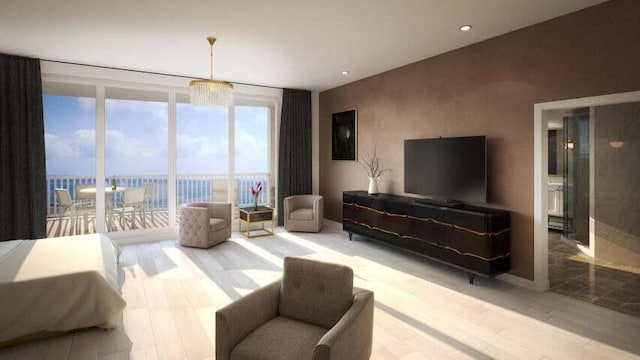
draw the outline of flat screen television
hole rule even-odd
[[[487,184],[486,157],[486,136],[472,136],[470,137],[462,137],[404,140],[404,192],[409,193],[423,195],[439,201],[448,201],[452,200],[476,203],[486,203]]]

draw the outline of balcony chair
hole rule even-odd
[[[144,214],[146,220],[147,211],[150,211],[151,217],[151,221],[155,226],[154,205],[154,198],[155,184],[153,183],[146,183],[143,185],[145,189],[145,196],[144,194],[145,199]]]
[[[223,242],[231,237],[231,228],[232,224],[231,209],[231,203],[215,202],[211,203],[189,203],[180,206],[179,237],[180,244],[184,246],[203,248],[208,248]]]
[[[74,198],[76,202],[81,203],[84,209],[91,209],[95,212],[95,202],[96,204],[95,192],[85,192],[82,190],[89,189],[95,189],[97,184],[74,184]]]
[[[353,287],[353,270],[346,266],[324,263],[306,259],[285,257],[283,278],[232,303],[216,312],[216,360],[247,360],[251,359],[272,360],[362,360],[369,359],[372,347],[374,300],[373,292]]]
[[[145,187],[127,187],[124,191],[119,207],[113,209],[113,213],[119,213],[120,219],[120,225],[124,230],[125,222],[125,218],[127,213],[131,214],[130,228],[134,228],[136,227],[135,223],[136,211],[139,213],[144,227],[146,227],[146,217],[144,216],[145,198]]]
[[[70,221],[75,221],[75,231],[77,235],[82,231],[78,220],[78,216],[82,215],[84,220],[84,228],[86,233],[88,230],[88,215],[91,210],[82,207],[82,202],[72,200],[68,189],[64,188],[55,188],[54,191],[58,206],[62,210],[59,214],[59,220],[61,223],[62,218],[65,214],[69,217]]]
[[[318,195],[294,195],[284,199],[284,226],[287,231],[312,232],[320,232],[323,224],[323,197]]]

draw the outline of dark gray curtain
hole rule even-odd
[[[0,54],[0,241],[16,239],[34,239],[46,237],[46,217],[47,213],[44,129],[40,60]]]
[[[284,198],[292,195],[305,194],[312,194],[312,150],[311,119],[311,91],[284,89],[283,94],[279,142],[278,187],[278,214],[282,214]],[[278,225],[284,225],[284,216],[278,216]]]

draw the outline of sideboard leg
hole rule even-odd
[[[352,241],[352,234],[353,236],[352,232],[350,232],[348,233],[349,237],[349,240]]]
[[[469,283],[472,285],[474,285],[474,281],[476,276],[476,274],[470,273],[469,274]]]

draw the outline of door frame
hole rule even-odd
[[[548,269],[548,202],[547,193],[548,171],[548,122],[543,120],[543,111],[583,107],[591,107],[640,101],[640,91],[628,92],[547,102],[534,104],[534,240],[534,288],[541,291],[549,290]],[[590,245],[588,251],[591,256],[595,256],[596,248],[594,235],[590,228]],[[590,148],[592,155],[590,161],[590,175],[593,180],[595,154],[593,147],[593,140]],[[594,121],[590,121],[591,139],[595,139],[593,131]],[[590,214],[593,214],[593,201],[590,201]],[[591,195],[593,199],[593,181],[591,181]],[[594,219],[590,219],[591,224]]]

